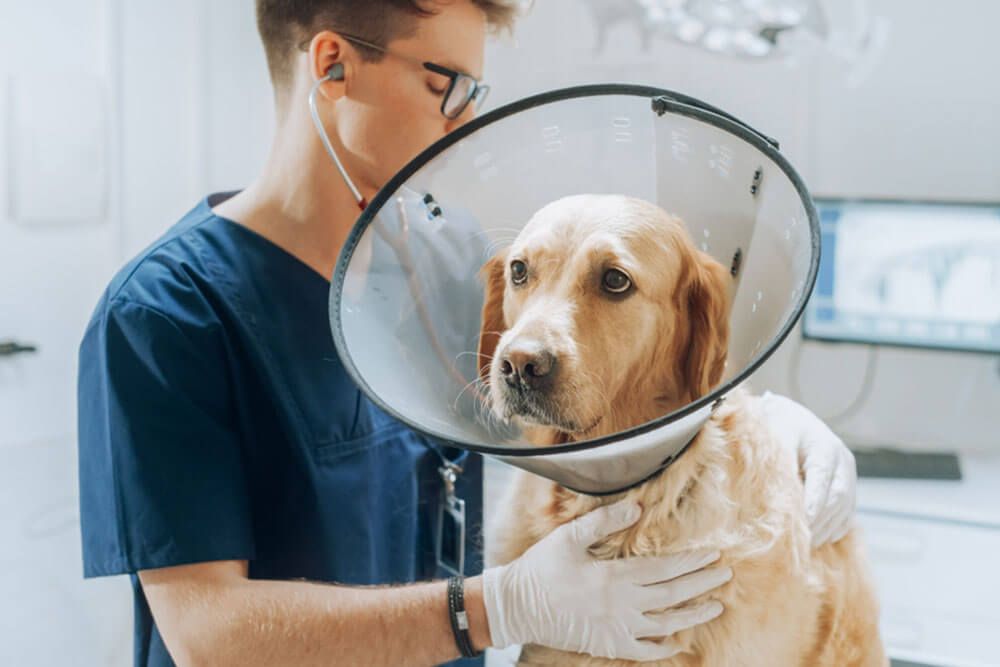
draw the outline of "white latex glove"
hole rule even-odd
[[[611,534],[634,524],[642,512],[634,502],[623,501],[598,509],[556,529],[512,563],[483,572],[483,593],[493,646],[500,647],[529,643],[601,657],[646,661],[670,658],[679,650],[668,640],[672,634],[715,618],[724,611],[721,602],[712,600],[681,609],[682,604],[720,586],[733,577],[730,568],[700,569],[720,558],[718,551],[689,552],[661,557],[639,557],[616,560],[597,560],[589,552],[587,548]],[[661,643],[648,639],[668,637]]]
[[[759,399],[770,426],[783,445],[797,452],[800,469],[804,478],[805,509],[812,534],[812,546],[817,546],[842,539],[850,529],[855,509],[857,476],[854,456],[837,435],[807,408],[785,397],[767,392]]]

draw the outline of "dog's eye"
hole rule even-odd
[[[602,284],[604,289],[612,293],[619,294],[626,292],[631,288],[632,284],[631,279],[623,272],[617,269],[610,269],[603,275]]]
[[[516,285],[522,285],[527,279],[527,275],[528,273],[526,264],[520,260],[515,260],[511,262],[511,274],[512,282]]]

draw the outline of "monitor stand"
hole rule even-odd
[[[876,478],[926,480],[961,480],[962,476],[957,455],[953,453],[941,452],[918,452],[884,448],[852,448],[857,464],[858,476],[864,478]]]

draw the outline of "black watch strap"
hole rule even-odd
[[[480,656],[481,652],[475,650],[468,632],[469,627],[468,616],[465,609],[464,596],[464,579],[458,576],[449,578],[447,584],[449,617],[456,644],[462,656],[468,658]]]

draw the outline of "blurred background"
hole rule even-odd
[[[591,82],[640,82],[683,92],[720,107],[776,139],[821,203],[825,263],[806,322],[755,377],[754,386],[790,395],[816,411],[859,453],[859,514],[882,599],[884,637],[899,665],[999,665],[1000,577],[992,562],[1000,551],[1000,105],[1000,4],[991,0],[539,0],[513,33],[488,45],[486,78],[492,86],[488,109],[544,90]],[[250,0],[45,0],[0,2],[0,665],[128,665],[131,660],[131,602],[127,579],[82,581],[78,525],[75,434],[76,351],[90,313],[111,274],[209,192],[238,189],[253,177],[265,158],[273,121],[270,89]],[[490,466],[490,490],[502,485],[507,471],[498,464]]]

